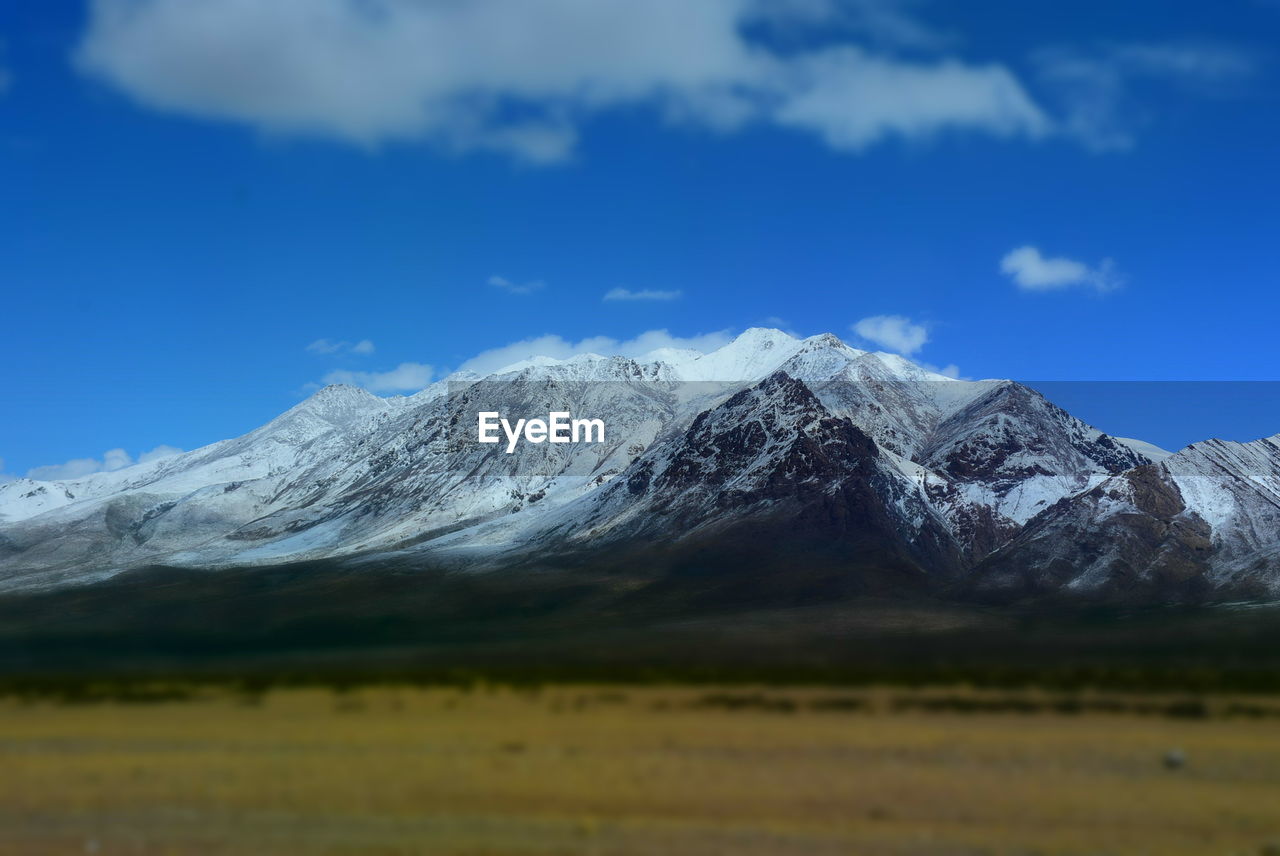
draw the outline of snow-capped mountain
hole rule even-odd
[[[22,480],[0,485],[0,588],[19,589],[89,582],[132,568],[158,564],[211,569],[321,558],[397,557],[411,563],[470,569],[630,562],[672,567],[731,561],[762,567],[804,559],[926,584],[1005,586],[1026,566],[1037,580],[1083,588],[1108,586],[1114,578],[1101,557],[1082,554],[1090,534],[1126,556],[1154,542],[1115,522],[1121,504],[1148,518],[1183,517],[1175,542],[1210,543],[1201,574],[1212,586],[1250,579],[1276,584],[1277,446],[1201,443],[1171,457],[1148,444],[1106,436],[1011,380],[962,381],[929,372],[898,356],[857,350],[828,334],[803,339],[757,327],[712,353],[665,349],[637,358],[595,355],[525,360],[488,375],[456,374],[412,396],[385,399],[348,386],[330,386],[250,434],[161,460],[65,483]],[[522,444],[517,454],[475,441],[478,412],[544,416],[553,410],[607,418],[604,443]],[[1156,552],[1184,550],[1161,541]]]

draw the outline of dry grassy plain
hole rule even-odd
[[[1226,700],[1199,718],[1150,714],[890,711],[904,691],[779,690],[557,687],[539,691],[375,688],[340,694],[320,689],[279,690],[257,697],[210,691],[195,700],[141,704],[0,701],[0,853],[289,854],[988,854],[1260,854],[1280,838],[1280,719],[1226,714]],[[1186,767],[1167,770],[1161,760],[1173,746],[1186,752]]]

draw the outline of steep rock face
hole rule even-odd
[[[1210,587],[1208,578],[1212,548],[1210,527],[1187,503],[1159,465],[1147,465],[1124,472],[1081,494],[1062,500],[1039,515],[1009,544],[976,566],[971,586],[981,594],[1013,596],[1038,595],[1065,589],[1144,598],[1157,591],[1177,599],[1201,597]]]
[[[928,438],[919,461],[948,479],[965,499],[989,508],[1020,525],[1064,496],[1073,494],[1106,477],[1149,462],[1147,458],[1066,413],[1032,390],[1013,382],[1000,382],[941,421]]]
[[[854,567],[901,568],[922,576],[958,574],[961,555],[944,521],[930,505],[919,485],[907,476],[850,420],[832,415],[804,383],[779,371],[758,385],[735,394],[719,406],[700,414],[686,430],[651,449],[601,492],[570,509],[575,526],[559,529],[548,547],[610,552],[623,549],[633,563],[640,555],[677,554],[689,561],[681,546],[705,552],[714,543],[720,556],[738,554],[758,567],[842,560]]]
[[[1138,467],[1107,480],[1091,490],[1063,500],[1031,521],[1019,537],[974,569],[975,588],[988,592],[1042,592],[1062,588],[1086,592],[1193,598],[1221,591],[1272,596],[1280,589],[1280,444],[1275,437],[1244,444],[1212,440],[1192,445],[1158,464]]]

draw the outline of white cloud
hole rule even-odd
[[[1259,63],[1252,53],[1236,47],[1209,43],[1184,42],[1180,43],[1138,43],[1115,46],[1111,51],[1115,61],[1134,73],[1178,79],[1193,86],[1214,85],[1242,80],[1256,73]]]
[[[121,448],[109,450],[104,453],[102,469],[106,471],[114,471],[132,465],[134,462],[131,456]]]
[[[647,289],[634,291],[621,287],[612,289],[601,298],[605,301],[672,301],[680,298],[683,293],[679,290],[655,290]]]
[[[1033,56],[1040,81],[1058,98],[1061,107],[1060,130],[1096,151],[1126,150],[1134,146],[1137,129],[1153,121],[1148,98],[1139,97],[1138,87],[1154,85],[1203,97],[1221,97],[1237,91],[1242,83],[1255,76],[1260,63],[1253,54],[1236,47],[1204,42],[1110,44],[1088,51],[1063,47],[1041,50]]]
[[[306,351],[317,354],[326,355],[336,353],[343,349],[348,343],[344,342],[337,342],[327,339],[318,339],[306,346]]]
[[[907,9],[916,0],[757,0],[754,12],[785,36],[803,35],[808,28],[814,28],[822,36],[836,32],[847,33],[882,46],[918,49],[939,49],[957,41],[951,34],[934,29],[909,15]]]
[[[801,82],[780,104],[775,117],[778,124],[813,131],[832,148],[857,151],[888,137],[925,138],[947,130],[980,130],[999,137],[1021,136],[1040,137],[1050,132],[1052,125],[1009,70],[999,65],[972,66],[952,59],[934,63],[908,63],[870,55],[860,49],[848,47],[828,50],[796,61],[792,70]]]
[[[510,294],[519,295],[531,294],[545,287],[545,283],[540,280],[518,283],[498,275],[492,275],[487,281],[489,285],[500,289]]]
[[[537,164],[570,158],[585,120],[605,110],[641,106],[666,119],[727,132],[751,124],[773,124],[809,132],[836,148],[857,151],[888,137],[920,138],[955,129],[1001,136],[1042,137],[1053,125],[1006,66],[972,63],[937,53],[948,42],[909,16],[892,0],[484,0],[449,2],[421,0],[92,0],[88,27],[75,55],[78,68],[153,109],[246,124],[269,134],[323,137],[372,148],[390,141],[422,140],[452,151],[495,151]],[[782,39],[759,38],[760,30],[780,33],[821,24],[827,38],[802,49],[781,49]]]
[[[430,384],[435,372],[432,366],[414,362],[405,362],[388,371],[380,372],[338,370],[332,371],[325,375],[322,381],[326,384],[347,384],[361,387],[375,393],[417,392]]]
[[[103,464],[100,460],[89,458],[71,459],[63,464],[42,466],[30,469],[27,474],[28,478],[44,481],[77,479],[103,470]]]
[[[160,445],[149,451],[141,453],[138,458],[138,463],[143,464],[180,454],[185,450],[169,445]]]
[[[0,484],[16,480],[16,476],[9,474],[4,471],[4,459],[0,457]]]
[[[894,315],[881,315],[864,318],[852,325],[851,329],[862,338],[896,353],[909,356],[919,351],[929,340],[929,333],[924,325],[913,322],[904,316]]]
[[[88,458],[73,459],[61,464],[40,466],[30,469],[27,473],[28,478],[42,481],[79,479],[96,473],[116,471],[137,464],[147,463],[181,453],[184,451],[174,446],[162,445],[140,454],[136,460],[122,448],[111,449],[104,453],[102,459]]]
[[[375,349],[374,343],[366,338],[355,343],[344,340],[317,339],[305,347],[307,351],[319,355],[330,355],[342,353],[350,353],[360,355],[368,355],[374,353]]]
[[[688,337],[673,336],[667,330],[651,330],[625,341],[603,336],[590,337],[574,342],[550,334],[520,341],[486,351],[464,362],[458,369],[483,375],[536,356],[566,359],[582,354],[616,355],[638,357],[663,348],[686,349],[709,352],[729,343],[733,339],[727,330]]]
[[[640,358],[664,349],[687,350],[708,353],[732,342],[735,336],[729,329],[685,337],[677,336],[664,329],[645,331],[627,340],[597,335],[575,341],[553,334],[533,337],[483,351],[459,365],[457,371],[486,375],[538,357],[564,360],[587,354]],[[360,386],[374,393],[415,392],[424,388],[438,375],[445,374],[448,370],[436,371],[432,366],[416,363],[404,363],[389,372],[332,371],[323,378],[323,384],[340,383]],[[862,320],[851,326],[859,335],[886,349],[910,356],[928,342],[928,328],[901,316],[876,316]],[[919,361],[922,368],[951,377],[961,377],[959,368],[953,364],[942,367]],[[787,327],[785,320],[773,318],[766,322],[779,327]],[[313,393],[321,384],[308,384],[304,389]]]
[[[1097,267],[1091,267],[1085,263],[1064,257],[1045,257],[1037,247],[1027,245],[1008,252],[1000,262],[1000,271],[1011,278],[1019,288],[1025,291],[1041,292],[1077,287],[1089,287],[1101,292],[1113,290],[1123,284],[1110,258],[1104,259]]]

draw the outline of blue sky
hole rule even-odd
[[[966,376],[1050,380],[1277,380],[1275,239],[1280,195],[1280,2],[907,2],[903,0],[654,0],[640,5],[619,0],[278,0],[103,0],[99,2],[0,3],[0,279],[5,377],[0,473],[15,475],[80,459],[77,471],[118,464],[159,446],[191,448],[257,427],[327,379],[351,380],[383,393],[406,391],[490,351],[601,349],[631,350],[672,339],[705,346],[760,323],[897,351]],[[1208,435],[1244,440],[1280,431],[1280,411],[1256,385],[1231,407],[1186,385],[1188,407],[1140,406],[1115,393],[1063,403],[1103,429],[1175,447]]]

